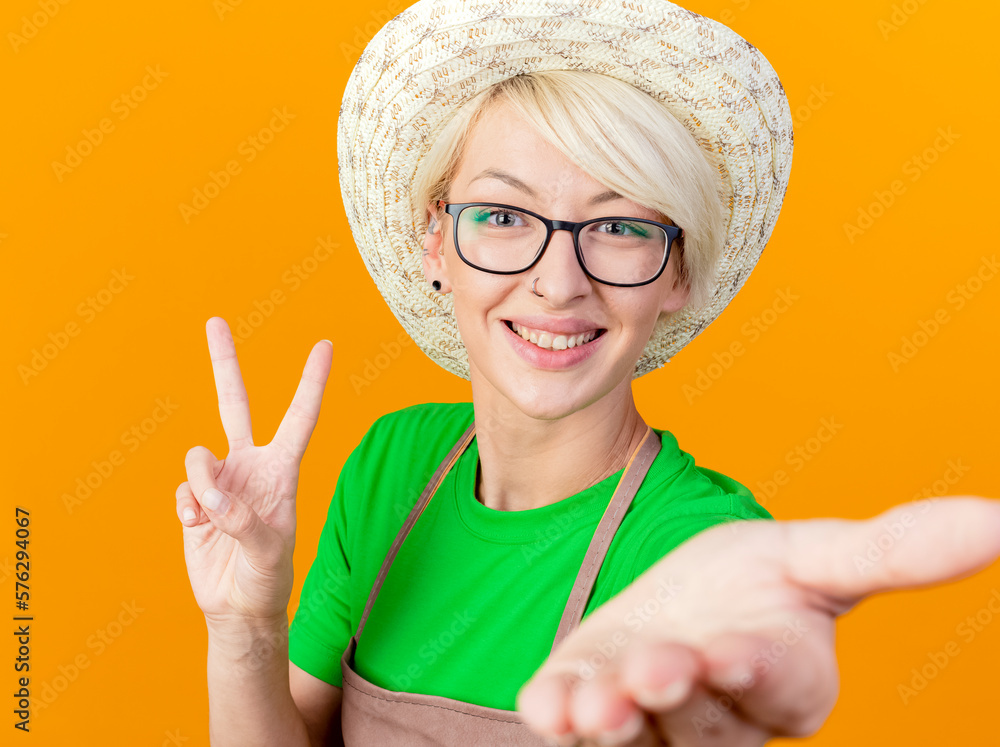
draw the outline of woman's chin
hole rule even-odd
[[[561,377],[549,376],[535,377],[529,373],[513,380],[507,379],[489,386],[519,412],[531,419],[552,421],[561,419],[580,411],[601,400],[613,391],[615,387],[600,388],[595,386],[595,382],[592,378],[585,381],[568,381],[565,376]]]
[[[537,420],[553,421],[562,419],[584,408],[586,403],[567,398],[558,399],[546,398],[535,398],[525,399],[520,397],[513,400],[513,404],[528,417]]]

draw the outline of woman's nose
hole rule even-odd
[[[557,306],[566,304],[576,297],[585,295],[591,291],[591,281],[584,271],[577,259],[572,232],[565,230],[553,230],[548,245],[539,261],[528,272],[532,280],[537,277],[536,290],[552,304]]]

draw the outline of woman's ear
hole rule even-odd
[[[438,211],[435,203],[429,203],[427,207],[428,227],[423,238],[423,271],[428,283],[438,281],[441,285],[440,292],[451,292],[451,287],[447,277],[447,270],[444,252],[445,243],[443,226],[444,214]]]
[[[678,311],[686,305],[690,296],[690,283],[679,284],[675,282],[674,286],[670,291],[661,307],[661,312],[670,313]]]
[[[683,243],[684,233],[682,230],[678,242],[678,247],[681,251],[671,253],[666,270],[674,277],[672,286],[661,306],[661,313],[673,313],[683,308],[689,301],[691,288],[690,277],[685,277],[686,273],[679,269],[683,261]]]

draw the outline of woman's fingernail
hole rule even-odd
[[[219,513],[225,513],[229,504],[229,499],[221,492],[214,488],[208,488],[202,495],[202,505],[214,512]]]
[[[183,511],[183,522],[189,522],[194,521],[196,517],[195,511],[190,507],[186,507]]]
[[[645,717],[640,713],[633,713],[631,717],[623,724],[614,730],[604,732],[598,736],[597,740],[599,744],[608,746],[619,745],[626,743],[636,737],[642,729],[645,723]]]
[[[671,683],[661,690],[641,690],[636,693],[636,700],[646,709],[661,711],[672,707],[683,701],[689,691],[689,682],[685,679],[680,679]]]

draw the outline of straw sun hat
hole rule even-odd
[[[664,364],[720,314],[745,283],[772,231],[785,194],[792,160],[793,134],[789,105],[774,69],[757,49],[724,25],[662,0],[486,0],[420,0],[387,23],[368,44],[348,80],[340,112],[338,131],[338,161],[342,195],[355,241],[375,284],[408,334],[430,358],[455,375],[469,378],[468,359],[452,309],[452,296],[433,291],[422,271],[422,244],[425,227],[424,205],[412,204],[412,186],[417,166],[447,122],[465,101],[494,83],[517,74],[546,70],[589,70],[622,79],[659,100],[686,126],[723,177],[720,198],[729,209],[726,243],[717,267],[715,292],[702,307],[683,309],[671,322],[661,317],[634,371],[636,378]]]

